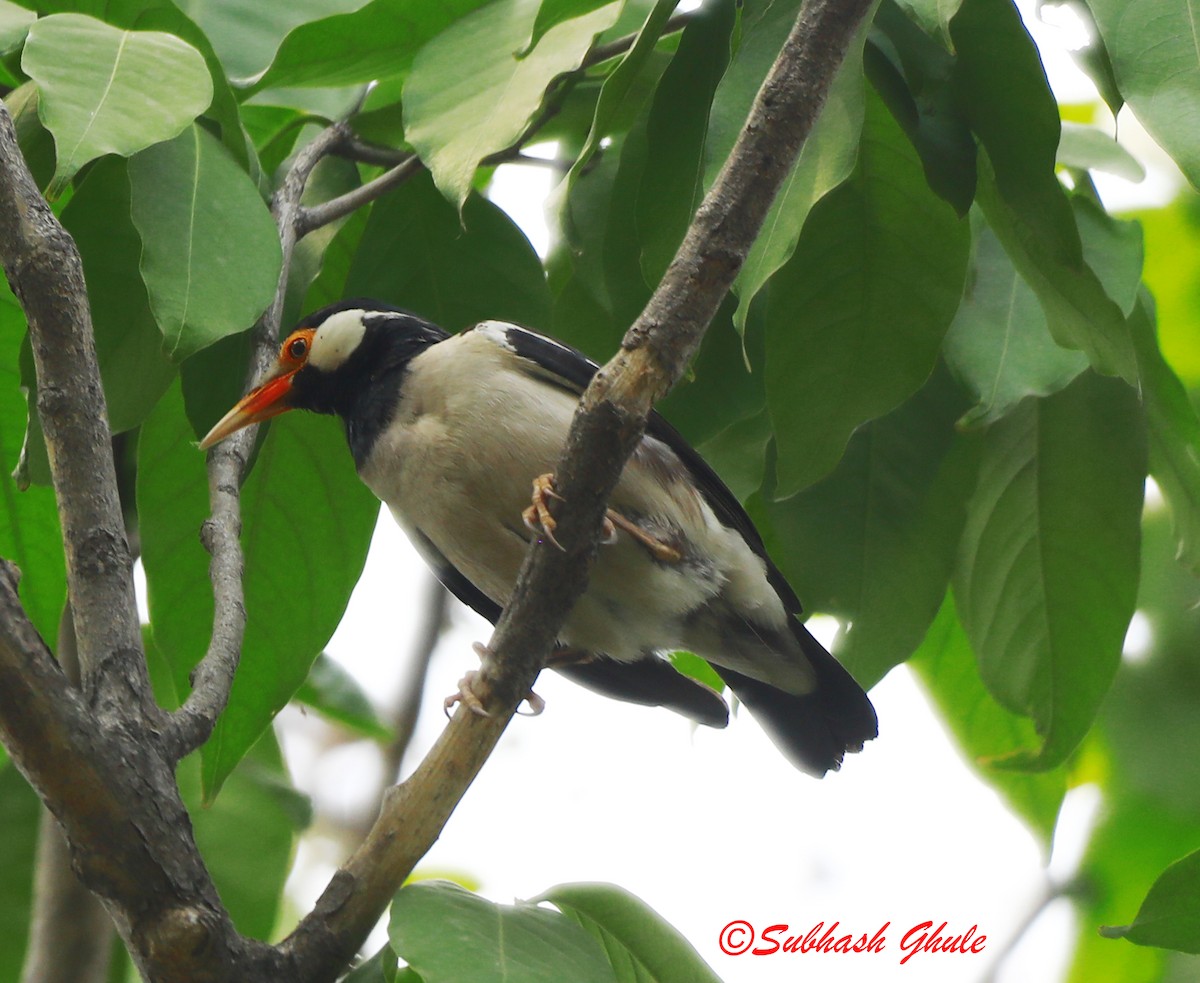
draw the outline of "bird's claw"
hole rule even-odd
[[[459,681],[457,691],[444,699],[443,704],[444,714],[450,719],[452,707],[461,703],[478,716],[489,718],[493,716],[484,705],[483,701],[475,690],[481,675],[480,670],[472,669],[467,671]],[[530,707],[528,712],[522,713],[519,708],[516,712],[524,716],[539,716],[545,709],[546,701],[530,689],[521,700]],[[472,648],[481,660],[490,654],[490,648],[479,642],[474,642]]]
[[[552,474],[547,473],[534,478],[532,486],[532,504],[523,511],[522,516],[525,526],[535,533],[543,536],[552,544],[560,550],[564,549],[554,536],[554,530],[557,524],[549,510],[547,499],[564,500],[554,489],[554,479]]]
[[[606,535],[611,528],[611,541],[615,541],[617,528],[621,529],[647,548],[653,557],[663,563],[674,564],[681,562],[682,553],[676,548],[650,534],[625,516],[610,507],[606,512],[605,523]]]

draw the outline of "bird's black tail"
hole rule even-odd
[[[817,777],[840,767],[845,753],[861,750],[865,742],[878,735],[877,717],[868,696],[844,667],[797,621],[793,619],[793,631],[816,674],[816,686],[812,693],[799,696],[782,691],[763,682],[716,665],[712,666],[783,752],[796,767]]]

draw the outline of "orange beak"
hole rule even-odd
[[[232,434],[250,425],[262,422],[292,409],[289,400],[295,368],[291,368],[282,371],[270,378],[245,396],[215,425],[199,444],[200,449],[206,450]]]

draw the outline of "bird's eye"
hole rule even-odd
[[[304,358],[307,353],[308,347],[307,339],[301,337],[297,337],[290,342],[287,347],[288,355],[295,360],[300,360]]]

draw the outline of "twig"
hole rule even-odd
[[[649,407],[681,376],[708,323],[732,283],[778,189],[812,127],[853,36],[871,5],[871,0],[809,0],[767,78],[727,163],[701,206],[675,258],[644,312],[626,335],[622,350],[597,376],[583,396],[556,477],[566,502],[557,526],[564,550],[531,546],[515,591],[489,643],[494,655],[484,659],[480,681],[493,716],[483,718],[461,708],[410,779],[390,791],[380,817],[364,843],[334,877],[314,909],[281,946],[302,982],[323,979],[353,956],[403,880],[434,841],[502,734],[520,697],[532,685],[571,605],[583,590],[609,495],[641,434]]]
[[[993,952],[991,961],[979,983],[996,983],[1004,965],[1038,919],[1053,902],[1069,894],[1073,888],[1071,884],[1058,884],[1052,881],[1047,881],[1042,890],[1035,898],[1033,903],[1016,929],[1004,944]]]
[[[214,593],[214,625],[209,648],[193,674],[193,690],[181,707],[172,715],[163,740],[168,752],[176,761],[208,740],[217,718],[226,706],[239,659],[246,618],[242,581],[243,559],[240,541],[240,491],[258,427],[250,427],[209,450],[208,467],[211,515],[202,528],[202,539],[211,556],[210,575]],[[282,247],[282,266],[275,299],[254,328],[247,386],[252,385],[265,373],[275,358],[292,253],[299,236],[300,199],[309,176],[322,158],[348,136],[344,122],[325,129],[298,153],[271,205]]]
[[[295,221],[296,237],[300,238],[312,231],[337,220],[378,198],[388,191],[422,170],[424,166],[415,155],[409,155],[398,164],[372,180],[344,194],[318,205],[300,208]]]
[[[145,667],[132,576],[132,564],[125,536],[107,422],[106,402],[100,378],[81,260],[73,239],[59,223],[34,182],[20,153],[8,110],[0,108],[0,262],[26,314],[38,381],[37,406],[48,451],[66,553],[68,587],[74,614],[85,699],[104,717],[140,728],[159,719]]]
[[[581,65],[579,71],[584,71],[627,52],[636,41],[638,36],[636,32],[611,41],[604,45],[597,45],[590,50]],[[665,23],[660,37],[665,37],[683,30],[696,16],[694,12],[674,13]]]

